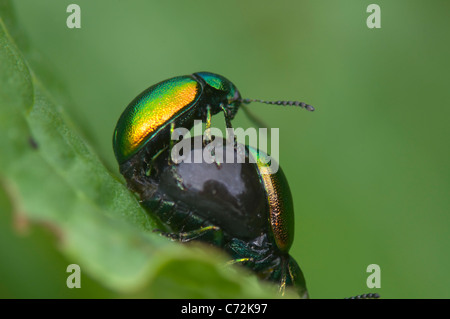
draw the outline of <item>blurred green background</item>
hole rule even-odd
[[[296,212],[296,234],[291,253],[303,268],[311,298],[341,298],[368,292],[378,292],[384,298],[449,298],[450,188],[449,150],[450,80],[449,2],[443,1],[250,1],[149,1],[21,0],[14,2],[17,17],[35,51],[34,61],[53,69],[54,80],[46,84],[59,88],[60,96],[54,96],[81,127],[109,169],[118,174],[111,143],[113,129],[124,107],[146,87],[170,77],[204,70],[222,74],[234,82],[244,97],[271,100],[301,100],[316,106],[316,112],[256,104],[248,107],[272,127],[280,128],[280,163],[290,183]],[[10,228],[9,215],[1,214],[0,243],[0,297],[109,297],[111,293],[87,278],[82,289],[70,290],[65,287],[67,261],[56,249],[45,231],[34,229],[30,236],[18,236]],[[373,263],[381,266],[381,288],[369,290],[366,285],[366,267]],[[81,6],[81,29],[68,29],[66,8],[71,2]],[[368,29],[366,6],[376,2],[381,8],[381,29]],[[248,127],[252,125],[241,111],[234,122],[234,127]],[[0,207],[7,207],[5,194],[0,194]]]

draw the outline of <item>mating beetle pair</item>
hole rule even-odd
[[[313,107],[302,102],[285,101],[271,102],[257,100],[243,99],[234,84],[222,76],[205,71],[191,75],[175,77],[152,86],[140,94],[129,104],[118,121],[113,138],[114,151],[122,173],[131,189],[139,194],[143,205],[159,218],[171,231],[165,235],[183,242],[194,240],[204,241],[222,248],[233,258],[232,262],[242,263],[254,271],[261,278],[278,283],[281,293],[288,286],[293,286],[302,298],[308,296],[302,271],[296,262],[288,253],[294,234],[294,215],[291,195],[287,181],[281,169],[276,173],[268,171],[269,167],[261,159],[265,154],[250,147],[245,147],[245,163],[223,163],[216,165],[203,162],[174,164],[170,159],[171,132],[177,127],[192,128],[194,120],[202,120],[210,127],[212,116],[220,112],[224,113],[227,127],[231,127],[231,122],[241,105],[255,101],[270,104],[299,106],[314,111]],[[185,157],[194,156],[196,144],[192,138],[193,151]],[[257,161],[248,161],[251,157]]]

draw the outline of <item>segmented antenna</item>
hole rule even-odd
[[[377,293],[366,293],[368,294],[364,294],[352,297],[346,298],[344,299],[376,299],[380,298],[380,295]]]
[[[258,102],[266,104],[276,105],[291,106],[296,106],[304,108],[309,111],[315,111],[314,107],[303,102],[297,101],[266,101],[258,99],[241,99],[242,103],[247,104],[248,104],[252,102]]]

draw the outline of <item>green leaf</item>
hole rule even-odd
[[[14,24],[9,17],[11,10],[2,1],[0,28],[0,185],[9,197],[14,215],[31,222],[51,229],[56,238],[54,244],[71,260],[80,265],[82,272],[120,296],[168,298],[268,298],[278,297],[272,290],[262,286],[252,275],[224,267],[226,256],[216,249],[174,243],[151,232],[158,224],[139,204],[136,198],[123,183],[108,171],[88,143],[81,137],[64,112],[62,106],[55,103],[50,94],[29,67],[6,28],[3,20],[6,15],[9,26]],[[13,35],[21,33],[14,30]]]

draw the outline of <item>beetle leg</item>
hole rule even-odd
[[[161,155],[166,148],[164,148],[160,150],[149,160],[146,158],[145,157],[143,161],[145,165],[144,168],[144,172],[145,176],[149,177],[152,173],[154,169],[156,169],[153,164],[156,158]],[[170,161],[170,156],[168,160],[170,165],[171,162]]]
[[[175,241],[184,242],[189,242],[193,240],[202,240],[202,236],[212,236],[212,242],[216,245],[220,245],[223,237],[223,232],[219,227],[215,226],[206,226],[195,230],[186,232],[174,233],[160,232],[160,234],[171,239]],[[207,242],[211,242],[209,239]]]
[[[226,264],[227,266],[235,264],[248,264],[246,263],[254,264],[254,258],[250,257],[246,257],[248,258],[240,258],[229,260]]]
[[[227,129],[228,128],[232,128],[232,126],[229,113],[227,109],[222,102],[220,105],[219,105],[222,110],[224,113],[224,115]]]
[[[205,147],[212,142],[211,127],[211,107],[212,106],[208,105],[206,107],[207,112],[206,115],[206,122],[205,137],[203,141],[203,146]],[[220,166],[220,163],[216,161],[215,156],[215,151],[214,147],[211,151],[211,155],[214,159],[216,166]]]
[[[222,102],[220,105],[219,105],[222,110],[224,114],[226,124],[226,128],[228,129],[232,129],[233,128],[231,122],[229,113],[227,109]],[[237,138],[233,133],[234,141],[233,140],[235,146],[237,143]],[[230,142],[227,136],[227,144],[231,144]]]
[[[148,163],[145,169],[145,174],[148,178],[151,174],[152,170],[152,165],[153,167],[152,163]]]
[[[173,133],[175,129],[175,124],[176,123],[172,122],[170,124],[170,141],[169,148],[171,151],[174,145],[174,140],[172,140]],[[169,166],[173,164],[172,161],[171,156],[168,156],[168,164]]]
[[[171,150],[174,144],[174,142],[171,137],[172,137],[175,129],[175,124],[176,123],[172,122],[170,124],[170,148]]]
[[[288,259],[283,258],[281,264],[281,276],[279,285],[279,293],[283,296],[284,296],[286,289],[286,288],[289,284],[289,281],[292,286],[295,282],[295,277],[298,275],[292,265],[289,261]],[[294,264],[298,267],[296,263]],[[306,295],[307,297],[307,291],[306,293],[305,297]]]
[[[279,288],[279,292],[281,296],[284,296],[286,288],[286,284],[287,278],[286,269],[284,268],[283,267],[282,272],[281,280]]]
[[[211,106],[208,104],[206,107],[206,122],[205,137],[203,141],[203,146],[205,146],[211,142],[212,140],[211,131],[210,127],[211,129]]]

